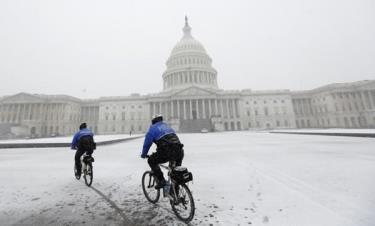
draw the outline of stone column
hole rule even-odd
[[[180,100],[177,100],[177,118],[180,119],[181,118],[180,111]]]
[[[192,99],[189,99],[190,109],[189,109],[190,111],[189,115],[191,120],[192,118],[193,120],[192,109]]]
[[[235,106],[236,108],[235,104],[235,100],[233,98],[231,101],[232,108],[231,111],[234,119],[235,117],[236,119],[236,111]]]
[[[218,104],[218,99],[216,99],[214,100],[215,106],[215,115],[219,115]]]
[[[172,118],[175,118],[176,116],[174,112],[174,107],[175,103],[174,105],[174,100],[172,100],[171,105],[171,111],[172,113],[171,114]]]
[[[7,107],[7,122],[11,122],[12,118],[11,112],[12,113],[11,111],[12,109],[11,108],[11,104],[8,104]]]
[[[231,118],[234,118],[235,117],[234,112],[234,105],[233,101],[234,103],[233,99],[231,99],[228,105],[228,106],[232,106],[229,108],[229,112],[231,112],[229,114]]]
[[[8,104],[8,116],[9,120],[7,121],[12,122],[12,104]]]
[[[172,109],[171,102],[172,101],[167,101],[166,104],[167,106],[167,110],[165,114],[165,118],[169,120],[172,116],[171,109]]]
[[[196,104],[196,109],[197,119],[200,119],[199,105],[199,101],[197,98],[195,102]]]
[[[13,104],[10,104],[9,107],[9,116],[10,114],[9,119],[10,117],[10,122],[14,121],[13,120],[13,110],[14,112],[13,108],[14,110]]]
[[[233,108],[232,103],[232,99],[228,99],[227,102],[227,108],[228,114],[228,118],[232,118],[233,116],[232,112]]]
[[[369,99],[366,99],[366,105],[368,102],[369,106],[369,109],[372,109],[373,107],[372,102],[373,102],[371,94],[371,92],[369,89],[367,92],[368,96],[366,97]]]
[[[186,120],[187,118],[187,114],[186,109],[187,101],[185,100],[183,100],[183,113],[184,111],[183,115],[183,119]]]
[[[14,104],[13,108],[12,117],[13,118],[15,119],[12,121],[17,122],[17,116],[18,108],[18,104]]]
[[[203,110],[202,114],[203,112],[202,116],[205,120],[207,118],[205,106],[205,99],[202,99],[202,110]]]
[[[37,120],[37,116],[38,106],[35,102],[34,104],[33,119],[34,120],[36,121]],[[61,107],[59,110],[59,115],[60,115],[59,119],[60,121],[62,111]]]
[[[28,120],[31,120],[29,119],[33,117],[33,104],[29,104],[29,113]]]
[[[162,115],[166,115],[167,113],[167,102],[162,102],[163,110],[162,111]]]
[[[19,123],[19,119],[18,121],[19,117],[18,119],[20,105],[18,104],[14,105],[16,106],[14,114],[15,114],[15,122],[18,123]]]
[[[4,105],[0,104],[0,122],[4,121],[2,120],[3,114],[4,110],[3,112],[3,106]]]
[[[10,104],[10,121],[13,122],[14,122],[13,117],[13,116],[15,112],[15,105],[14,104]]]
[[[156,114],[160,114],[161,112],[161,103],[159,102],[157,102],[157,106],[158,106]]]
[[[168,108],[169,110],[170,101],[167,101],[162,103],[163,107],[163,110],[162,114],[164,118],[164,119],[168,120],[170,115],[169,112]]]
[[[234,118],[238,118],[239,116],[239,114],[237,106],[238,106],[237,99],[234,99],[233,101],[234,107],[233,105],[234,109]]]
[[[209,118],[211,118],[212,114],[212,99],[210,99],[208,100],[209,114]]]
[[[25,105],[24,120],[28,120],[29,112],[29,104],[25,104]]]
[[[224,100],[223,99],[218,102],[220,102],[221,112],[221,118],[222,118],[226,117],[224,115]]]
[[[370,93],[371,99],[372,97],[373,108],[375,108],[375,90],[371,90]]]
[[[230,114],[229,111],[230,113],[229,106],[229,99],[227,99],[226,102],[226,110],[227,118],[230,118]]]
[[[150,117],[151,119],[154,114],[154,106],[155,108],[154,102],[150,102]]]
[[[3,108],[3,106],[0,102],[0,122],[4,121],[2,119],[4,111]]]
[[[368,90],[369,99],[371,107],[371,109],[374,109],[375,107],[375,105],[374,102],[375,104],[374,100],[375,102],[373,95],[372,97],[372,93],[371,90]]]

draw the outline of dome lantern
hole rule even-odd
[[[191,28],[188,23],[188,18],[189,17],[185,16],[185,25],[183,29],[184,34],[183,38],[192,38],[191,33]]]

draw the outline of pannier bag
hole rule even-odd
[[[178,166],[172,170],[171,177],[174,180],[179,184],[186,183],[193,180],[193,176],[191,172],[188,172],[187,168],[186,167]]]

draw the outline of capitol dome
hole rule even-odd
[[[166,63],[167,68],[163,75],[164,85],[163,83],[164,90],[179,89],[194,85],[204,88],[210,88],[217,89],[217,72],[211,65],[213,60],[208,55],[202,44],[191,35],[191,27],[189,26],[187,17],[185,17],[185,25],[183,29],[183,36],[179,42],[174,47]]]

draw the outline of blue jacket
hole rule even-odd
[[[76,151],[78,143],[78,142],[81,137],[86,136],[91,136],[93,137],[94,135],[89,129],[85,128],[83,129],[82,129],[75,134],[72,141],[71,148],[71,149],[75,149]]]
[[[166,135],[171,134],[175,134],[175,131],[165,123],[163,122],[158,122],[152,125],[151,125],[145,137],[143,148],[141,155],[143,158],[146,156],[152,144],[152,143],[157,141]]]

